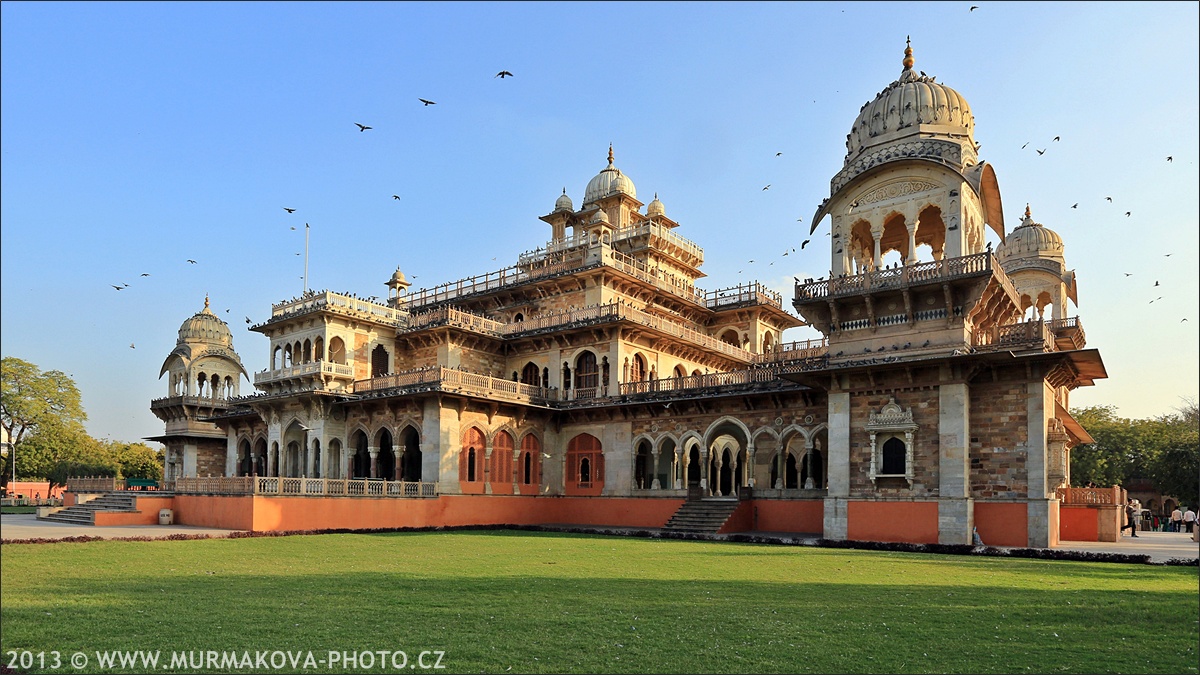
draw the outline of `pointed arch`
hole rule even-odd
[[[465,494],[482,494],[484,490],[484,465],[487,443],[485,430],[474,424],[470,424],[462,433],[459,467],[459,481],[461,491]]]
[[[593,435],[586,433],[579,433],[567,443],[565,494],[570,495],[600,495],[604,486],[604,457],[601,441]]]

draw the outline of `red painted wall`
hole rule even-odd
[[[101,526],[158,525],[159,509],[168,508],[173,508],[173,497],[139,497],[135,499],[136,512],[120,512],[98,511],[94,513],[94,525]]]
[[[975,526],[985,545],[991,546],[1028,547],[1028,512],[1026,503],[986,503],[977,501],[974,505],[974,516]]]
[[[936,502],[873,502],[851,501],[847,505],[848,528],[846,536],[849,540],[918,543],[938,543],[938,506]]]
[[[1099,528],[1098,517],[1100,510],[1084,505],[1070,505],[1062,504],[1059,510],[1059,536],[1060,540],[1077,541],[1099,541]]]
[[[757,514],[757,522],[753,529],[765,532],[781,532],[814,534],[820,537],[823,533],[823,500],[788,501],[784,500],[758,500],[754,502]]]
[[[754,508],[753,501],[747,500],[740,502],[734,512],[722,527],[718,530],[718,534],[751,531],[755,529],[754,524]]]
[[[15,482],[9,481],[6,486],[6,497],[11,497],[22,496],[29,500],[40,499],[59,498],[63,496],[63,486],[57,486],[51,491],[49,481],[17,481]]]
[[[236,530],[251,530],[253,525],[254,501],[252,497],[248,496],[180,495],[175,495],[173,508],[176,524]]]

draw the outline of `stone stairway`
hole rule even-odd
[[[96,511],[137,512],[135,496],[118,493],[109,493],[84,503],[71,506],[39,519],[43,520],[81,525],[94,525],[94,515]]]
[[[686,501],[664,526],[663,530],[668,532],[716,534],[737,509],[739,501],[735,496],[727,498],[707,498]]]

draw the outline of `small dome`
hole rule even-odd
[[[997,248],[997,258],[1003,263],[1010,260],[1030,258],[1053,258],[1061,260],[1063,256],[1064,244],[1060,235],[1039,223],[1033,221],[1028,204],[1021,225],[1014,229]]]
[[[657,193],[655,193],[654,200],[647,205],[646,212],[648,216],[661,216],[665,215],[665,208],[662,202],[658,198]]]
[[[178,333],[178,344],[189,342],[202,342],[232,347],[232,336],[227,324],[213,313],[209,307],[209,300],[206,295],[204,308],[181,324]]]
[[[574,211],[573,203],[569,196],[566,193],[565,187],[564,186],[562,195],[556,199],[554,211],[556,212],[563,211]]]
[[[636,198],[636,190],[632,181],[613,165],[614,159],[611,145],[608,157],[608,166],[589,182],[585,190],[584,202],[585,206],[616,192],[620,192]]]
[[[408,282],[398,266],[397,269],[386,284],[389,288],[404,287],[410,286],[410,282]]]
[[[911,129],[903,136],[916,135],[920,132],[950,137],[956,140],[966,139],[974,149],[974,119],[967,101],[956,91],[913,69],[914,62],[911,46],[906,46],[902,75],[890,84],[871,101],[863,106],[847,137],[847,165],[865,147],[874,145],[877,137],[887,136],[889,140],[894,139],[900,129]]]
[[[591,219],[592,224],[593,223],[601,222],[606,223],[610,223],[610,219],[604,209],[598,209]]]

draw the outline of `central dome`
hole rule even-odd
[[[974,149],[974,119],[967,101],[954,89],[935,82],[935,78],[913,70],[914,61],[911,46],[906,46],[902,75],[890,84],[871,101],[863,106],[847,137],[847,165],[865,148],[901,137],[914,136],[921,132],[942,136],[965,137]]]
[[[590,181],[585,190],[583,205],[587,205],[616,192],[620,192],[636,199],[636,190],[633,182],[613,165],[614,160],[612,147],[610,145],[608,157],[608,166]]]
[[[178,333],[178,343],[198,341],[232,347],[232,336],[227,324],[213,313],[209,307],[209,301],[206,295],[204,308],[181,324]]]

